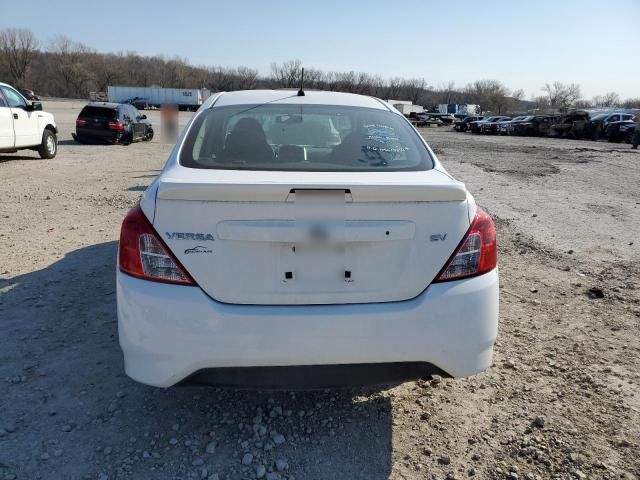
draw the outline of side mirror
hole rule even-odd
[[[42,111],[42,103],[40,102],[33,102],[31,103],[26,105],[25,110],[28,111]]]
[[[141,114],[143,115],[140,115],[139,119],[143,120],[147,119],[147,116],[145,114]]]

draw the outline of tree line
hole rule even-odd
[[[261,76],[257,70],[245,66],[233,67],[193,65],[185,58],[141,55],[135,52],[101,53],[64,35],[59,35],[42,44],[29,29],[6,28],[0,31],[0,79],[19,87],[29,88],[44,96],[75,98],[88,98],[90,92],[106,91],[107,85],[152,86],[187,88],[207,88],[214,92],[261,88],[298,88],[303,64],[300,60],[272,63],[269,74]],[[305,67],[304,82],[306,88],[364,94],[386,99],[409,100],[416,104],[428,107],[442,103],[462,103],[479,104],[483,110],[498,113],[536,109],[562,111],[570,108],[609,107],[640,108],[640,98],[623,100],[614,91],[587,100],[582,97],[579,84],[555,82],[545,84],[540,90],[541,94],[527,100],[522,89],[510,90],[498,80],[478,80],[460,88],[450,81],[433,87],[423,78],[382,77],[364,72],[331,72]]]

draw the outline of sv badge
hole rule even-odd
[[[443,233],[439,234],[434,234],[430,235],[430,241],[432,242],[439,241],[443,241],[446,239],[447,235],[447,233]]]

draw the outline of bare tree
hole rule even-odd
[[[478,80],[467,86],[465,90],[471,103],[475,103],[480,104],[483,110],[499,113],[503,113],[508,107],[511,101],[508,97],[509,91],[502,83],[496,80]]]
[[[413,79],[403,80],[401,89],[403,98],[403,100],[408,100],[412,101],[412,103],[417,105],[422,103],[421,101],[427,84],[425,80],[421,78],[415,78]]]
[[[21,29],[9,28],[0,31],[0,61],[6,64],[12,79],[18,85],[25,86],[26,74],[37,47],[38,43],[32,31],[27,29]]]
[[[542,96],[538,96],[532,97],[531,102],[533,102],[533,108],[536,110],[545,110],[549,109],[550,105],[549,101],[548,96],[544,95],[540,95]]]
[[[595,96],[592,101],[592,105],[595,107],[613,107],[618,106],[621,102],[619,95],[615,92],[609,92],[601,96]]]
[[[523,89],[515,89],[511,94],[511,98],[517,101],[521,101],[524,99],[525,95],[525,93]]]
[[[241,66],[236,69],[236,73],[238,80],[237,84],[239,89],[255,89],[257,85],[258,71],[254,69],[249,68],[245,66]]]
[[[633,109],[640,109],[640,98],[630,98],[621,103],[624,108]]]
[[[371,79],[371,95],[375,97],[381,98],[385,97],[386,92],[387,90],[386,85],[384,79],[380,76],[373,76]]]
[[[282,64],[274,63],[271,64],[271,74],[277,85],[283,88],[293,88],[299,85],[302,63],[300,59],[286,61]]]
[[[56,69],[61,78],[63,90],[65,96],[85,96],[88,92],[87,84],[93,77],[93,72],[87,60],[94,52],[87,46],[81,43],[74,41],[63,35],[59,35],[52,38],[49,49],[57,62]]]
[[[434,89],[434,93],[433,97],[436,103],[443,104],[457,103],[460,96],[460,92],[456,90],[455,86],[455,82],[451,81],[449,82],[440,84],[439,86]]]
[[[95,86],[97,91],[106,91],[108,85],[116,85],[120,82],[121,76],[121,70],[116,56],[112,54],[93,54],[88,61],[89,63],[89,68],[94,72]]]
[[[561,109],[566,109],[572,106],[581,96],[581,90],[579,85],[574,83],[566,84],[556,81],[551,84],[547,83],[542,89],[548,97],[550,106]]]
[[[388,99],[401,100],[399,97],[401,96],[403,84],[404,84],[404,79],[400,77],[393,77],[388,80],[387,85],[387,95]]]

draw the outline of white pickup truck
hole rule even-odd
[[[53,115],[47,112],[42,111],[42,104],[38,102],[31,102],[27,100],[14,88],[7,84],[0,82],[0,153],[12,153],[22,149],[30,149],[38,151],[41,158],[48,159],[55,157],[57,150],[57,129]]]

